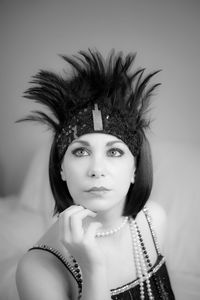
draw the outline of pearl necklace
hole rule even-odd
[[[100,237],[106,237],[117,233],[118,232],[124,227],[128,220],[128,217],[124,217],[124,219],[122,223],[117,227],[113,229],[103,232],[97,232],[95,236],[95,237],[99,238]]]
[[[154,297],[152,292],[151,285],[148,272],[144,255],[141,245],[139,228],[135,219],[130,219],[129,221],[129,225],[130,227],[133,245],[134,255],[136,266],[136,268],[139,280],[140,290],[140,299],[143,300],[145,299],[144,288],[144,283],[146,283],[147,291],[149,300],[154,300]]]

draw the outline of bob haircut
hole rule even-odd
[[[152,162],[151,151],[149,143],[143,131],[139,132],[142,140],[142,144],[138,154],[135,158],[136,167],[135,176],[135,180],[134,184],[131,184],[128,192],[124,208],[123,216],[131,216],[135,217],[139,213],[146,203],[150,195],[152,188],[153,179]],[[51,189],[55,200],[55,207],[54,211],[55,215],[60,213],[72,205],[73,205],[73,200],[68,189],[66,182],[62,180],[60,172],[62,162],[59,158],[57,151],[57,146],[55,138],[51,148],[50,154],[49,165],[49,176]]]

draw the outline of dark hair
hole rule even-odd
[[[143,208],[147,201],[150,195],[152,189],[153,179],[153,170],[152,161],[151,150],[149,142],[144,133],[145,132],[140,132],[142,139],[142,143],[140,151],[138,155],[136,156],[135,161],[136,164],[135,179],[134,183],[130,186],[125,203],[123,215],[127,216],[131,216],[135,217]]]
[[[152,164],[151,151],[149,143],[143,131],[139,132],[142,143],[139,153],[135,158],[136,166],[135,176],[135,180],[134,184],[131,184],[128,192],[126,201],[125,203],[123,215],[135,217],[142,208],[143,208],[149,197],[151,192],[153,179]],[[52,191],[55,201],[55,208],[54,213],[60,213],[69,207],[73,204],[73,200],[69,192],[66,182],[62,180],[60,172],[61,166],[62,161],[60,161],[57,151],[56,139],[54,139],[51,149],[50,153],[49,166],[49,173],[50,183]]]

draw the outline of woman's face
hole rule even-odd
[[[124,206],[125,199],[130,186],[130,183],[134,181],[134,177],[135,165],[133,156],[126,144],[116,137],[111,135],[99,133],[85,134],[73,141],[68,148],[63,159],[61,176],[66,182],[70,193],[75,203],[96,212],[109,210],[115,207],[118,207],[122,210]]]

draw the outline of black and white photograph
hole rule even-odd
[[[200,300],[200,216],[200,95],[199,91],[200,47],[200,2],[196,0],[57,0],[21,0],[11,1],[1,0],[0,5],[0,153],[0,300]]]

